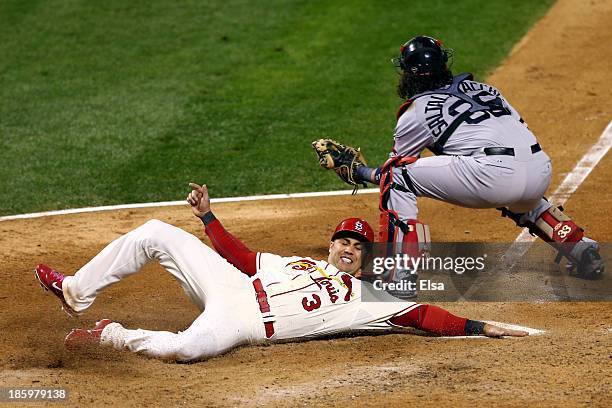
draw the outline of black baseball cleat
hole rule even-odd
[[[598,279],[603,273],[605,269],[605,263],[598,251],[598,247],[589,247],[582,252],[580,260],[577,264],[570,262],[567,267],[571,275],[579,278],[591,280]]]

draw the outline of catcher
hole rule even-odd
[[[427,197],[470,208],[497,208],[520,227],[527,227],[531,233],[551,244],[559,252],[557,262],[562,256],[568,258],[567,269],[578,278],[595,279],[603,273],[604,267],[597,242],[587,237],[584,232],[560,207],[552,204],[543,196],[550,184],[552,171],[550,160],[520,115],[494,86],[474,81],[472,74],[453,75],[449,67],[452,50],[444,48],[441,41],[427,36],[416,36],[400,47],[400,56],[394,60],[401,73],[396,92],[404,101],[398,111],[392,151],[388,160],[381,167],[368,168],[360,150],[328,139],[312,142],[322,167],[335,170],[341,180],[355,187],[368,182],[380,185],[380,242],[395,242],[398,246],[416,248],[405,250],[417,256],[429,242],[429,227],[418,220],[417,197]],[[420,158],[423,149],[429,149],[436,156]],[[397,270],[394,279],[406,279],[407,272]]]
[[[363,244],[373,240],[373,231],[366,221],[352,217],[341,222],[332,234],[327,261],[295,256],[287,257],[252,251],[227,231],[211,212],[207,187],[191,184],[192,190],[187,199],[195,216],[199,218],[218,253],[202,243],[198,238],[180,229],[157,220],[152,220],[112,242],[72,276],[66,276],[45,265],[37,265],[35,274],[42,287],[58,297],[69,314],[76,315],[84,312],[103,289],[136,272],[149,261],[156,260],[175,277],[202,313],[185,331],[177,333],[127,328],[109,319],[100,320],[93,329],[73,329],[64,340],[68,348],[92,344],[130,350],[154,357],[183,361],[191,361],[215,356],[241,344],[288,339],[312,338],[355,330],[382,330],[400,327],[412,327],[441,335],[526,336],[527,332],[508,329],[482,322],[458,317],[436,306],[399,301],[362,302],[362,291],[371,290],[370,285],[355,278],[359,273],[364,255]]]

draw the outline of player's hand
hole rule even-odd
[[[488,337],[493,337],[497,338],[505,336],[518,337],[523,337],[528,335],[528,332],[520,330],[508,329],[497,326],[487,323],[486,323],[484,327],[484,335]]]
[[[210,211],[210,200],[206,184],[201,186],[195,183],[189,183],[189,185],[192,189],[192,190],[187,197],[187,202],[190,204],[193,214],[198,217],[202,217],[206,213]]]

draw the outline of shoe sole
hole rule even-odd
[[[72,351],[81,349],[85,349],[91,347],[95,347],[100,346],[101,339],[99,337],[93,338],[89,332],[100,330],[100,335],[106,326],[114,322],[108,319],[104,319],[98,322],[97,322],[93,329],[73,329],[68,333],[64,339],[64,344],[67,349]],[[108,321],[102,328],[98,327],[104,320]],[[84,334],[79,335],[78,332],[83,332]]]
[[[92,347],[96,347],[99,345],[99,341],[95,340],[87,334],[77,334],[81,331],[87,331],[87,329],[72,329],[64,339],[64,345],[66,349],[73,351],[85,349]]]
[[[58,298],[62,303],[61,309],[68,315],[73,318],[77,318],[80,314],[75,311],[63,300]],[[35,268],[34,273],[35,273],[35,277],[41,287],[46,291],[51,291],[43,282],[39,276],[38,272]]]

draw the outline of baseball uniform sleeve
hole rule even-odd
[[[399,119],[396,126],[394,136],[394,153],[404,156],[411,156],[418,157],[424,148],[432,144],[434,141],[433,137],[426,127],[425,127],[417,114],[417,110],[422,102],[418,100],[411,104],[409,108],[405,111]]]
[[[404,327],[411,327],[440,335],[449,336],[459,336],[469,334],[482,334],[476,333],[470,328],[473,324],[468,319],[456,316],[442,308],[432,305],[423,304],[402,315],[392,317],[388,322],[394,325]]]
[[[214,247],[221,256],[241,271],[249,276],[255,275],[256,271],[256,263],[257,253],[252,251],[225,229],[219,220],[215,219],[205,224],[205,232],[210,239]]]

